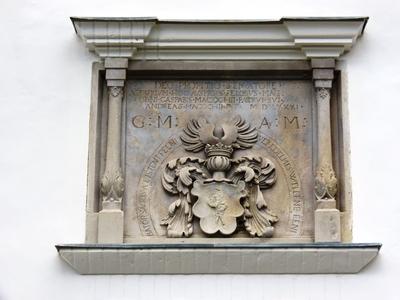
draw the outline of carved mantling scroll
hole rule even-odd
[[[276,179],[275,168],[272,162],[266,158],[262,157],[244,156],[237,159],[232,159],[233,152],[238,149],[249,149],[257,142],[258,136],[257,130],[239,116],[232,121],[213,124],[204,119],[192,120],[188,123],[181,138],[186,151],[191,152],[199,152],[205,150],[206,160],[195,157],[184,157],[168,162],[162,176],[162,185],[167,192],[178,195],[178,199],[169,206],[168,215],[161,223],[167,226],[167,237],[189,237],[193,232],[193,215],[200,219],[200,229],[207,234],[214,234],[218,232],[224,235],[230,235],[236,231],[238,218],[242,219],[248,233],[254,237],[272,237],[274,230],[272,225],[278,221],[278,217],[268,210],[267,203],[261,191],[272,187]]]

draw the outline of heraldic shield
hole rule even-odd
[[[219,232],[226,235],[231,234],[236,230],[237,225],[236,218],[242,216],[244,213],[244,209],[240,202],[242,198],[246,196],[245,183],[244,181],[240,181],[236,184],[224,182],[214,182],[206,183],[195,181],[191,193],[193,196],[197,196],[197,200],[193,206],[193,214],[199,218],[202,231],[208,234],[213,234]]]
[[[250,149],[258,140],[258,131],[239,116],[231,120],[220,120],[215,124],[203,119],[190,121],[182,134],[181,139],[185,150],[194,153],[204,151],[205,158],[194,156],[181,157],[170,161],[166,164],[161,180],[165,190],[169,193],[177,195],[177,199],[168,206],[168,215],[161,220],[161,224],[167,226],[167,237],[190,237],[193,233],[193,215],[199,219],[200,229],[207,234],[214,234],[219,233],[225,236],[233,234],[236,230],[239,219],[242,220],[245,230],[253,237],[271,237],[274,231],[273,224],[277,222],[278,218],[268,207],[267,202],[260,189],[270,189],[276,181],[275,165],[266,157],[247,155],[232,159],[234,151]]]

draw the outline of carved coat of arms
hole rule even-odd
[[[168,214],[162,221],[162,225],[167,226],[167,237],[189,237],[193,232],[193,216],[198,217],[201,230],[207,234],[220,233],[224,235],[230,235],[236,231],[239,223],[244,225],[245,230],[253,237],[271,237],[274,231],[273,224],[278,221],[278,217],[269,210],[261,190],[271,188],[276,180],[275,167],[269,159],[263,157],[245,156],[234,159],[232,157],[235,150],[252,148],[258,139],[258,131],[239,116],[230,121],[213,124],[204,119],[192,120],[188,123],[181,137],[185,150],[189,152],[195,152],[205,151],[206,159],[191,156],[178,158],[167,163],[162,176],[162,185],[167,192],[176,194],[178,198],[168,207]]]

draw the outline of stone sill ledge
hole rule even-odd
[[[327,274],[358,273],[376,257],[382,245],[378,243],[328,243],[286,244],[224,244],[203,243],[199,244],[67,244],[55,245],[61,258],[80,274]]]

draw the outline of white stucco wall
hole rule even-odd
[[[0,0],[0,189],[1,193],[0,228],[0,299],[86,299],[278,299],[400,299],[398,288],[400,276],[400,223],[399,174],[400,102],[399,97],[400,77],[398,56],[400,28],[400,2],[393,0],[353,0],[319,1],[313,0],[261,1],[204,0],[200,1],[74,0]],[[383,247],[377,260],[358,275],[284,275],[246,276],[242,275],[150,276],[78,276],[59,258],[54,245],[58,243],[84,242],[84,216],[91,62],[97,58],[88,53],[76,36],[68,17],[73,16],[156,16],[160,18],[251,18],[266,19],[284,16],[370,16],[365,34],[350,54],[345,56],[348,73],[352,151],[352,162],[354,214],[354,242],[383,242]]]

